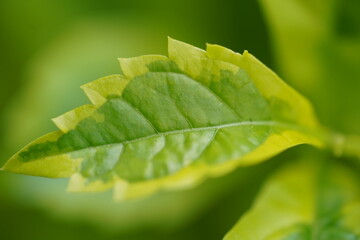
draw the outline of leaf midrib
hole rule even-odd
[[[162,137],[174,134],[190,132],[212,130],[212,129],[219,130],[219,129],[232,127],[252,125],[255,126],[276,126],[285,128],[290,129],[294,129],[298,130],[302,132],[306,130],[302,128],[303,127],[292,124],[282,122],[274,121],[242,121],[244,122],[239,122],[224,124],[213,126],[193,128],[175,130],[164,132],[160,132],[143,137],[138,138],[121,142],[92,146],[87,147],[80,149],[57,154],[51,155],[46,156],[46,158],[64,154],[69,154],[78,152],[89,149],[94,149],[102,147],[107,147],[116,146],[120,144],[125,145],[146,140],[157,137]],[[38,160],[37,158],[33,160]]]

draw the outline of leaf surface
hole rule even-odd
[[[238,239],[245,240],[265,239],[263,240],[320,239],[335,240],[342,239],[359,239],[360,235],[360,230],[359,226],[360,218],[360,201],[359,180],[358,176],[348,168],[337,162],[330,161],[329,159],[320,166],[318,159],[312,157],[306,161],[296,162],[284,168],[273,176],[264,186],[253,206],[225,236],[224,240],[234,240]]]
[[[117,199],[135,198],[148,195],[165,188],[182,188],[196,185],[206,177],[223,175],[241,165],[256,164],[292,146],[305,143],[321,146],[321,142],[314,133],[318,128],[318,124],[308,101],[288,86],[275,74],[249,53],[239,54],[217,45],[208,45],[206,51],[169,38],[169,56],[150,55],[133,58],[119,59],[122,75],[111,75],[87,84],[82,87],[92,103],[73,110],[53,120],[60,130],[44,136],[34,141],[12,157],[2,169],[17,173],[49,177],[71,177],[69,191],[98,191],[114,188]]]

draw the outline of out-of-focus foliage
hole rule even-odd
[[[360,50],[360,1],[354,0],[322,0],[318,1],[298,0],[283,1],[279,0],[260,0],[269,26],[278,63],[283,77],[292,84],[313,102],[322,122],[328,126],[347,133],[360,134],[360,111],[358,111],[360,100]]]
[[[341,164],[326,156],[316,157],[317,153],[312,151],[313,155],[304,155],[301,160],[291,159],[293,162],[270,178],[263,187],[251,209],[247,212],[228,234],[226,235],[225,240],[234,240],[239,239],[244,240],[267,239],[277,240],[294,239],[325,239],[329,240],[350,239],[358,239],[360,232],[359,222],[360,222],[360,180],[357,174],[349,169],[348,166]]]
[[[317,133],[319,127],[311,106],[308,101],[278,78],[275,74],[248,52],[237,54],[226,48],[214,45],[208,45],[207,52],[179,41],[169,39],[169,57],[158,55],[147,55],[133,58],[119,59],[122,73],[101,78],[82,87],[92,103],[75,109],[60,116],[53,120],[60,130],[45,135],[27,146],[9,160],[2,169],[10,172],[57,178],[71,177],[69,189],[73,191],[103,191],[114,187],[116,199],[130,199],[146,196],[163,189],[187,188],[196,185],[207,176],[221,176],[233,170],[239,165],[249,165],[265,160],[290,147],[304,143],[323,145]]]

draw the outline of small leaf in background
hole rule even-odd
[[[151,194],[161,189],[185,188],[196,185],[207,176],[219,176],[234,170],[237,166],[252,164],[262,161],[292,146],[305,143],[321,146],[322,142],[317,138],[318,124],[308,101],[288,86],[263,64],[246,51],[241,55],[216,45],[208,45],[207,52],[184,43],[169,39],[169,57],[153,55],[124,59],[119,59],[123,75],[112,75],[84,85],[83,88],[93,105],[84,105],[53,120],[60,130],[50,133],[36,140],[10,159],[4,167],[5,171],[48,177],[71,177],[69,191],[101,191],[114,187],[116,199],[136,198]]]
[[[251,240],[264,239],[269,240],[314,239],[334,240],[345,239],[359,239],[360,235],[360,229],[359,225],[360,219],[360,182],[358,176],[345,165],[326,159],[322,163],[312,155],[311,157],[290,164],[282,169],[266,182],[253,206],[239,221],[224,238],[226,240]]]

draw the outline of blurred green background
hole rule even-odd
[[[314,104],[322,122],[327,126],[348,133],[360,133],[360,53],[360,5],[358,0],[287,0],[235,0],[193,1],[141,0],[123,1],[65,0],[61,1],[39,0],[1,0],[0,5],[0,79],[0,165],[28,142],[56,128],[49,120],[88,101],[78,86],[103,76],[120,72],[116,57],[131,57],[146,54],[166,54],[167,36],[204,48],[206,42],[219,44],[240,52],[247,49],[258,58],[308,97]],[[268,162],[252,167],[240,169],[225,177],[210,180],[194,189],[177,192],[164,192],[150,198],[118,204],[112,202],[111,193],[97,194],[69,194],[65,192],[67,180],[14,175],[0,172],[0,225],[1,239],[207,239],[221,239],[248,207],[267,175],[274,169],[308,147],[301,147],[286,152]]]

